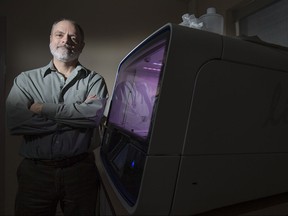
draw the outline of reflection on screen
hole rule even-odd
[[[111,107],[109,115],[108,122],[113,124],[139,137],[144,138],[148,136],[152,115],[153,117],[153,108],[157,99],[161,72],[163,67],[163,62],[166,42],[163,40],[153,46],[143,50],[137,58],[133,59],[127,64],[123,64],[119,70],[115,86],[111,103]]]

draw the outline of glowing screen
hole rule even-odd
[[[163,63],[166,45],[166,40],[162,40],[152,46],[142,50],[138,55],[131,55],[135,58],[131,58],[122,64],[119,69],[114,89],[108,121],[109,122],[122,129],[141,138],[147,138],[149,131],[153,114],[154,107],[156,103],[159,91],[159,84],[163,67]]]

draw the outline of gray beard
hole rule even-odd
[[[68,50],[63,50],[63,48],[51,48],[51,45],[49,45],[51,54],[53,55],[53,57],[60,61],[65,62],[70,62],[75,60],[79,58],[80,52],[71,52],[70,54]]]

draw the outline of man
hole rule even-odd
[[[24,139],[20,149],[20,155],[25,157],[17,169],[18,189],[15,205],[15,215],[55,215],[56,209],[59,202],[64,215],[95,215],[95,209],[99,182],[93,154],[90,147],[93,129],[98,126],[102,118],[108,95],[107,88],[103,77],[93,71],[88,70],[79,63],[78,59],[84,47],[84,34],[82,28],[72,20],[63,19],[53,24],[50,37],[50,50],[53,56],[52,60],[47,66],[37,69],[24,72],[16,77],[12,88],[8,96],[6,103],[8,127],[12,135],[22,135]]]

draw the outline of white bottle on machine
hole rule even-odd
[[[216,13],[216,9],[213,7],[209,7],[211,8],[207,8],[207,13],[201,16],[200,17],[199,19],[202,23],[203,21],[203,28],[201,29],[208,31],[220,34],[223,34],[224,26],[224,19],[222,15]]]

